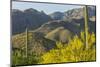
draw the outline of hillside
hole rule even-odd
[[[54,41],[60,41],[64,43],[68,42],[69,39],[71,39],[73,34],[71,33],[73,32],[68,31],[70,30],[64,29],[63,27],[59,27],[50,32],[44,37]]]
[[[21,11],[17,9],[13,9],[12,12],[12,32],[13,30],[12,34],[16,34],[21,33],[25,31],[26,27],[31,30],[33,30],[41,26],[42,24],[47,22],[48,21],[52,20],[51,17],[50,17],[47,15],[42,11],[40,12],[32,8],[28,8],[30,9],[27,9],[23,11]]]
[[[32,32],[28,32],[28,35],[26,35],[25,31],[24,33],[15,35],[16,36],[12,36],[12,47],[14,51],[16,50],[20,50],[18,51],[22,50],[24,53],[26,49],[26,45],[27,45],[28,49],[28,53],[30,53],[34,52],[38,55],[42,55],[41,54],[50,50],[56,47],[55,43],[56,42],[45,38],[43,36],[42,37],[40,33],[33,32],[32,34]],[[28,40],[26,40],[26,36],[28,36],[28,39],[27,37]],[[27,42],[28,43],[26,43],[26,42]]]

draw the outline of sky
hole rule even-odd
[[[39,11],[43,11],[47,14],[48,14],[59,11],[60,12],[64,12],[71,9],[76,8],[82,8],[84,6],[74,5],[69,5],[55,4],[51,4],[43,3],[29,2],[12,2],[12,9],[18,9],[24,11],[24,10],[29,8],[33,8]]]

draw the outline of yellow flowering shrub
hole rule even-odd
[[[68,62],[72,62],[87,61],[95,61],[96,59],[95,43],[95,34],[93,33],[88,33],[88,44],[87,44],[89,48],[87,49],[85,49],[85,43],[84,32],[81,32],[80,36],[75,35],[73,38],[73,39],[70,40],[69,43],[64,44],[60,42],[55,43],[57,44],[57,48],[53,49],[48,52],[42,55],[44,56],[41,56],[41,62],[39,62],[39,64],[50,63],[57,63]]]

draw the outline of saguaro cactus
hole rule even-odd
[[[87,4],[84,8],[84,14],[85,26],[85,41],[86,49],[88,49],[88,9]]]
[[[27,56],[27,51],[28,39],[28,29],[26,27],[26,58]]]

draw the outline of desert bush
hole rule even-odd
[[[58,48],[53,49],[46,53],[41,57],[42,61],[38,63],[41,63],[39,64],[50,63],[57,63],[68,62],[72,62],[87,61],[95,61],[96,60],[96,56],[95,53],[96,55],[95,46],[95,34],[93,33],[88,33],[88,44],[87,44],[89,48],[87,50],[85,46],[86,46],[85,43],[84,32],[81,32],[80,36],[75,35],[73,38],[73,39],[70,40],[69,43],[64,44],[60,42],[58,42],[56,43],[57,47]]]
[[[16,51],[12,53],[12,63],[14,66],[19,65],[25,65],[30,64],[34,64],[38,63],[39,59],[39,57],[34,53],[28,54],[26,58],[25,54],[21,54],[21,52],[20,51]]]

